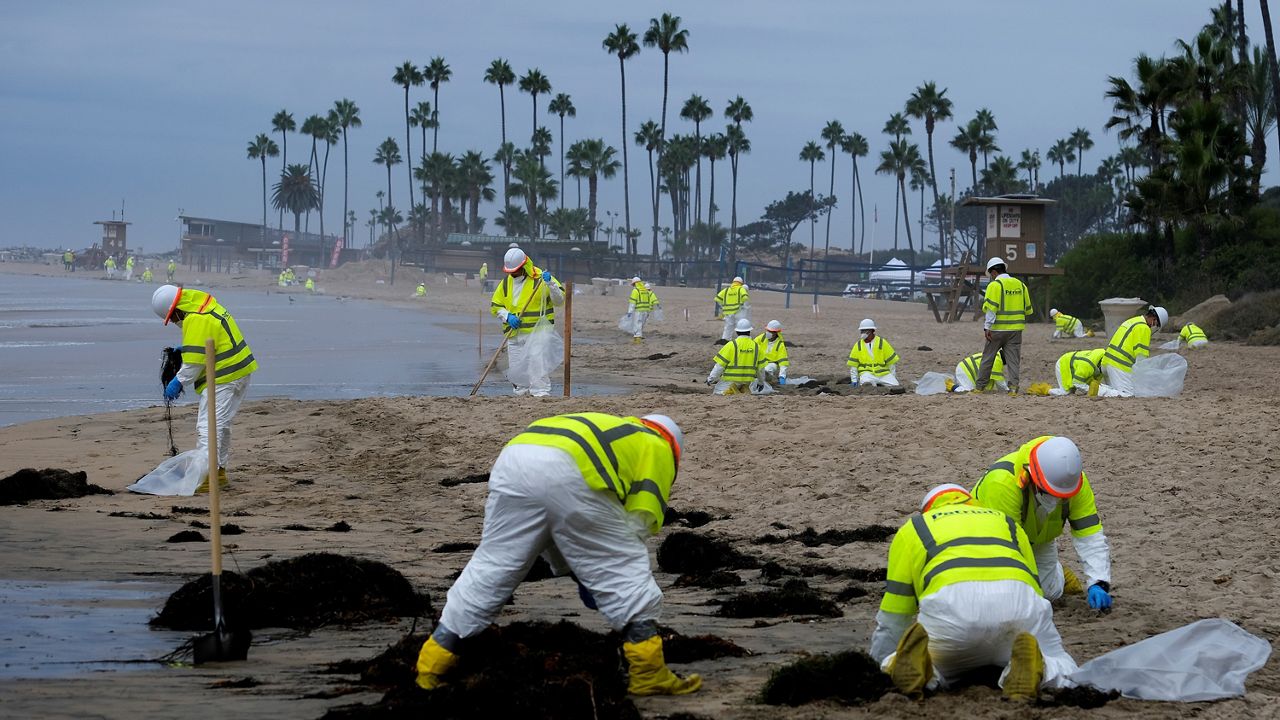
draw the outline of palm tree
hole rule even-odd
[[[665,142],[665,127],[669,79],[669,56],[671,52],[683,53],[688,51],[689,31],[680,28],[681,18],[664,12],[660,18],[651,18],[649,26],[643,37],[643,44],[647,47],[657,47],[663,54],[663,98],[660,133],[661,140]]]
[[[405,156],[412,158],[410,134],[410,122],[409,91],[411,86],[420,86],[426,81],[422,73],[412,62],[406,61],[394,71],[392,81],[404,89],[404,103],[406,138]],[[411,161],[408,165],[408,181],[410,201],[409,205],[410,209],[415,206],[413,190],[413,166]],[[388,190],[388,204],[393,202],[390,192]]]
[[[1136,181],[1136,171],[1144,162],[1145,156],[1140,147],[1136,146],[1122,146],[1118,154],[1118,157],[1124,170],[1126,178],[1130,184]],[[1265,147],[1263,151],[1265,155]]]
[[[953,102],[945,96],[947,89],[938,90],[934,81],[928,81],[916,89],[908,100],[905,107],[906,114],[910,117],[924,120],[927,138],[928,162],[928,175],[932,190],[935,210],[939,203],[939,194],[937,184],[933,145],[933,136],[937,121],[952,119]]]
[[[845,136],[844,128],[838,120],[832,120],[827,123],[820,135],[827,141],[826,147],[830,153],[831,163],[831,171],[828,197],[834,199],[834,185],[837,148]],[[824,261],[829,254],[831,217],[834,206],[827,211],[826,232],[824,250]]]
[[[736,193],[740,155],[750,151],[750,142],[741,128],[742,123],[752,121],[754,116],[752,108],[740,94],[726,104],[724,115],[733,122],[732,131],[726,129],[727,151],[730,160],[732,185],[731,204],[731,227],[730,231],[731,253],[731,264],[736,266],[737,238],[736,207]]]
[[[312,180],[310,166],[303,164],[292,164],[282,173],[280,181],[273,186],[272,202],[275,207],[283,212],[287,210],[295,215],[295,236],[300,232],[301,214],[318,206],[318,193]]]
[[[713,110],[707,101],[699,95],[693,94],[684,104],[680,113],[681,118],[695,122],[695,146],[699,149],[696,166],[694,216],[697,221],[701,221],[702,206],[701,199],[701,162],[703,154],[702,149],[702,137],[700,133],[700,124],[712,116]]]
[[[349,183],[347,134],[349,128],[360,128],[362,123],[359,114],[359,108],[350,100],[345,98],[340,101],[336,101],[334,107],[330,112],[331,117],[341,129],[343,142],[344,180],[344,217],[348,214]],[[344,237],[348,246],[353,238],[349,237]]]
[[[799,154],[799,160],[810,163],[810,198],[816,198],[815,191],[815,176],[816,162],[825,160],[825,154],[821,146],[816,141],[809,141],[802,148]],[[815,233],[816,217],[809,220],[811,237],[809,259],[813,260],[815,245]]]
[[[493,201],[497,196],[492,187],[494,177],[483,154],[477,151],[466,151],[458,161],[458,176],[466,190],[470,204],[467,231],[472,234],[480,233],[479,204],[483,201]]]
[[[492,159],[503,167],[506,174],[504,177],[504,209],[510,205],[510,171],[514,163],[517,151],[513,143],[509,142],[504,142],[494,154]]]
[[[287,165],[287,134],[296,130],[297,126],[293,117],[287,110],[282,109],[274,115],[271,121],[273,130],[281,133],[282,137],[282,161],[281,172],[283,174]],[[279,214],[279,228],[283,229],[283,209]]]
[[[1036,188],[1033,172],[1039,165],[1039,158],[1037,153],[1033,153],[1030,149],[1024,149],[1021,153],[1019,161],[1017,165],[1018,169],[1027,171],[1028,175],[1027,184],[1031,192],[1035,192]]]
[[[895,175],[897,181],[902,213],[912,260],[911,264],[915,265],[915,254],[908,213],[906,190],[906,178],[908,173],[923,162],[916,145],[907,143],[904,139],[891,142],[889,150],[882,151],[880,164],[875,171],[879,174]],[[895,207],[895,250],[897,247],[897,231],[898,227]]]
[[[1244,90],[1245,123],[1250,147],[1253,193],[1258,193],[1261,176],[1266,160],[1265,138],[1275,128],[1277,120],[1271,81],[1265,53],[1261,48],[1254,47],[1252,61],[1245,67]]]
[[[258,135],[248,143],[247,152],[248,159],[257,159],[261,161],[262,175],[263,217],[261,239],[265,241],[265,234],[267,223],[266,169],[265,165],[267,157],[274,157],[279,155],[279,148],[274,141],[267,134],[263,133]]]
[[[449,81],[452,75],[452,71],[450,67],[442,56],[437,56],[422,68],[422,75],[433,91],[433,99],[434,113],[432,119],[433,129],[433,153],[438,149],[438,130],[439,126],[438,113],[438,96],[440,85]],[[424,141],[424,153],[425,151],[425,139]]]
[[[1076,161],[1075,148],[1074,144],[1068,139],[1062,139],[1055,142],[1048,151],[1046,157],[1052,163],[1060,164],[1060,179],[1065,174],[1065,163]]]
[[[425,156],[426,138],[427,129],[432,127],[436,124],[433,113],[431,103],[425,101],[421,101],[416,104],[410,114],[410,122],[412,126],[421,128],[423,153]],[[424,185],[422,190],[424,197],[426,194],[426,190]]]
[[[1277,53],[1273,33],[1268,0],[1259,0],[1260,6],[1260,13],[1263,20],[1267,51],[1267,61],[1270,69],[1273,97],[1280,100],[1280,65],[1277,61]]]
[[[538,68],[528,70],[519,80],[519,90],[531,94],[533,104],[533,132],[536,136],[538,128],[537,117],[537,95],[549,93],[552,88],[550,81]]]
[[[922,241],[922,251],[924,247],[925,223],[925,190],[929,188],[929,174],[927,165],[922,158],[918,163],[913,165],[910,169],[909,189],[920,192],[920,211],[919,218],[920,234]],[[939,245],[940,255],[946,255],[940,239]]]
[[[656,122],[649,120],[641,124],[635,135],[635,142],[637,146],[642,147],[648,152],[650,181],[649,186],[651,194],[652,223],[651,227],[654,247],[656,248],[659,219],[658,181],[655,175],[655,167],[654,156],[656,151],[661,158],[661,149],[663,144],[661,128]]]
[[[971,165],[971,175],[973,192],[977,192],[978,187],[976,165],[979,150],[983,145],[983,138],[985,133],[977,119],[969,121],[966,125],[960,128],[949,144],[958,150],[967,154]]]
[[[338,142],[340,131],[338,121],[334,113],[330,112],[327,116],[321,119],[317,127],[318,139],[324,142],[325,151],[319,175],[319,188],[318,209],[320,224],[320,233],[323,244],[324,232],[324,221],[325,191],[327,180],[327,166],[330,149]]]
[[[627,133],[626,114],[626,98],[625,65],[626,60],[640,53],[640,47],[636,41],[636,36],[626,24],[617,24],[613,32],[604,39],[602,46],[609,53],[618,57],[621,78],[622,140],[624,187],[624,213],[626,233],[628,240],[628,252],[634,256],[636,250],[630,239],[633,237],[631,228],[629,204],[629,169],[627,149],[630,139]]]
[[[1078,152],[1077,159],[1077,175],[1082,174],[1082,165],[1084,152],[1094,147],[1094,143],[1091,138],[1088,130],[1084,128],[1078,128],[1069,135],[1069,141]]]
[[[606,144],[603,139],[590,139],[581,141],[581,150],[580,161],[583,173],[588,179],[588,211],[591,243],[595,243],[598,224],[597,215],[598,180],[602,176],[606,179],[612,179],[622,165],[615,158],[616,150]]]
[[[989,109],[984,107],[979,109],[975,115],[975,119],[982,131],[985,137],[979,148],[979,152],[983,152],[984,166],[984,170],[987,166],[988,162],[988,154],[991,152],[997,152],[1001,149],[995,146],[993,131],[999,130],[994,115]]]
[[[1018,168],[1012,159],[1006,156],[997,156],[987,168],[982,172],[982,183],[991,195],[1002,195],[1012,193],[1021,190],[1021,183],[1018,177]]]
[[[541,219],[540,204],[546,200],[555,198],[558,186],[551,174],[543,167],[535,152],[529,150],[517,152],[513,174],[513,192],[524,196],[526,204],[526,211],[535,235],[541,235]]]
[[[558,115],[560,120],[560,146],[561,174],[560,185],[564,186],[566,150],[564,144],[564,117],[576,117],[576,109],[573,104],[570,95],[565,93],[558,93],[548,105],[548,111],[552,114]],[[560,201],[560,208],[564,208],[564,196],[561,192]]]
[[[377,147],[374,159],[375,164],[385,165],[387,172],[387,188],[386,197],[389,205],[391,202],[392,196],[391,167],[402,162],[398,146],[393,138],[389,137]]]
[[[903,136],[911,134],[911,129],[908,121],[903,113],[894,113],[886,122],[882,130],[883,133],[893,136],[895,141],[901,140]]]
[[[509,63],[503,59],[494,59],[484,74],[484,81],[498,86],[500,95],[501,139],[502,146],[506,146],[507,142],[505,120],[505,97],[504,90],[505,86],[515,83],[516,77]],[[502,162],[504,184],[503,189],[504,207],[508,202],[511,166],[509,161]]]
[[[300,133],[311,138],[311,148],[308,163],[308,168],[312,173],[314,183],[316,179],[315,174],[318,166],[316,146],[319,139],[318,134],[318,126],[324,122],[324,118],[318,115],[313,114],[304,119],[301,125]],[[304,230],[309,232],[309,221],[310,211],[308,211],[306,224],[304,226]]]
[[[858,203],[857,216],[861,219],[858,244],[858,253],[862,254],[862,247],[865,243],[865,215],[863,204],[862,193],[858,170],[858,158],[867,156],[869,152],[868,141],[859,133],[855,132],[846,136],[841,143],[842,150],[850,154],[852,159],[852,183],[858,197]],[[855,218],[851,215],[851,251],[856,247],[852,236]],[[852,214],[853,203],[849,202]]]
[[[584,141],[580,140],[570,145],[566,152],[565,157],[567,164],[566,175],[575,179],[577,188],[577,207],[582,208],[582,180],[587,176],[583,162]]]
[[[714,225],[714,219],[716,207],[715,202],[715,163],[726,158],[728,147],[727,137],[722,133],[713,133],[704,139],[702,146],[702,154],[709,160],[709,168],[710,184],[708,202],[708,215],[707,226]]]
[[[454,171],[454,158],[446,153],[433,152],[423,156],[421,166],[415,176],[423,183],[424,187],[430,186],[431,214],[435,221],[436,232],[439,233],[444,227],[441,204],[443,198],[447,204],[447,197],[441,190],[446,185]]]

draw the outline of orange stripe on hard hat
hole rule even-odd
[[[175,295],[174,299],[166,313],[163,324],[166,325],[170,322],[171,317],[181,297],[183,289],[180,285],[178,291]]]
[[[666,440],[673,450],[674,461],[677,471],[680,462],[681,454],[681,447],[672,434],[664,427],[660,424],[642,418],[640,421],[646,427],[657,432],[660,436]]]
[[[1068,493],[1061,493],[1054,489],[1051,484],[1046,481],[1038,460],[1038,449],[1049,439],[1047,438],[1031,448],[1029,468],[1033,483],[1040,489],[1052,496],[1062,499],[1070,499],[1080,492],[1083,481],[1083,472],[1076,480],[1075,488]]]

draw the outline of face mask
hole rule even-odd
[[[778,338],[778,334],[774,332],[769,332],[768,338],[770,341],[774,341]]]
[[[1037,489],[1035,493],[1039,508],[1046,514],[1053,511],[1058,505],[1060,501],[1059,498],[1053,496],[1047,493]]]
[[[862,334],[862,340],[869,343],[874,336],[874,332],[870,331],[864,331]]]

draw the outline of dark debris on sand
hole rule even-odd
[[[440,481],[440,484],[445,487],[452,487],[465,484],[487,483],[489,480],[489,472],[475,474],[457,478],[447,478]]]
[[[855,542],[883,542],[892,538],[898,529],[880,525],[872,525],[853,529],[835,529],[819,532],[808,526],[801,532],[787,536],[769,534],[756,538],[753,542],[757,544],[779,544],[789,541],[797,541],[808,547],[817,547],[823,545],[841,546]]]
[[[243,576],[225,571],[220,578],[224,611],[229,626],[254,628],[273,627],[308,629],[329,625],[419,616],[430,612],[431,604],[427,595],[417,593],[407,579],[397,571],[381,562],[347,557],[330,553],[313,553],[290,559],[271,562],[253,569]],[[211,578],[207,574],[184,585],[169,597],[160,613],[150,621],[152,626],[178,630],[207,630],[213,628]]]
[[[752,655],[749,651],[733,642],[715,635],[707,634],[692,636],[683,635],[666,626],[659,626],[659,634],[663,640],[663,650],[665,662],[678,664],[696,662],[726,657],[741,657]]]
[[[713,571],[707,574],[689,573],[681,575],[674,581],[673,586],[678,587],[696,587],[708,589],[720,589],[728,587],[735,587],[744,585],[745,581],[736,573],[728,571]]]
[[[1042,706],[1067,706],[1085,709],[1095,709],[1101,707],[1114,700],[1118,700],[1121,696],[1120,692],[1115,690],[1103,691],[1091,686],[1077,686],[1079,687],[1056,689],[1042,692],[1038,704]]]
[[[26,468],[0,480],[0,505],[23,504],[33,500],[78,498],[94,494],[115,494],[111,491],[87,482],[87,474],[83,471],[73,472],[62,469],[48,469],[40,470]]]
[[[664,525],[671,526],[678,524],[690,528],[696,528],[704,526],[714,520],[719,519],[707,512],[698,510],[691,510],[682,512],[670,507],[668,507],[664,514]]]
[[[835,603],[813,589],[802,579],[790,579],[779,589],[740,593],[724,601],[717,612],[718,616],[733,618],[783,617],[802,615],[813,615],[827,617],[841,617],[844,613]]]
[[[677,531],[668,535],[662,542],[657,551],[657,561],[660,568],[667,572],[682,574],[706,574],[716,570],[729,569],[751,569],[759,566],[759,562],[756,558],[743,554],[736,550],[726,541],[683,531]]]
[[[819,655],[801,659],[773,671],[761,691],[761,701],[767,704],[795,706],[819,700],[832,699],[848,704],[860,704],[877,700],[892,688],[888,677],[874,660],[861,651],[846,651],[830,655]]]
[[[476,549],[477,544],[473,542],[451,542],[444,543],[432,549],[431,553],[454,553],[468,551]]]
[[[167,538],[166,543],[206,542],[206,538],[199,532],[195,530],[183,530]]]

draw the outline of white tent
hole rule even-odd
[[[912,273],[906,264],[895,256],[879,270],[873,271],[869,274],[869,281],[893,284],[910,284],[912,280]],[[923,284],[926,276],[921,272],[916,272],[915,277],[915,284]]]

